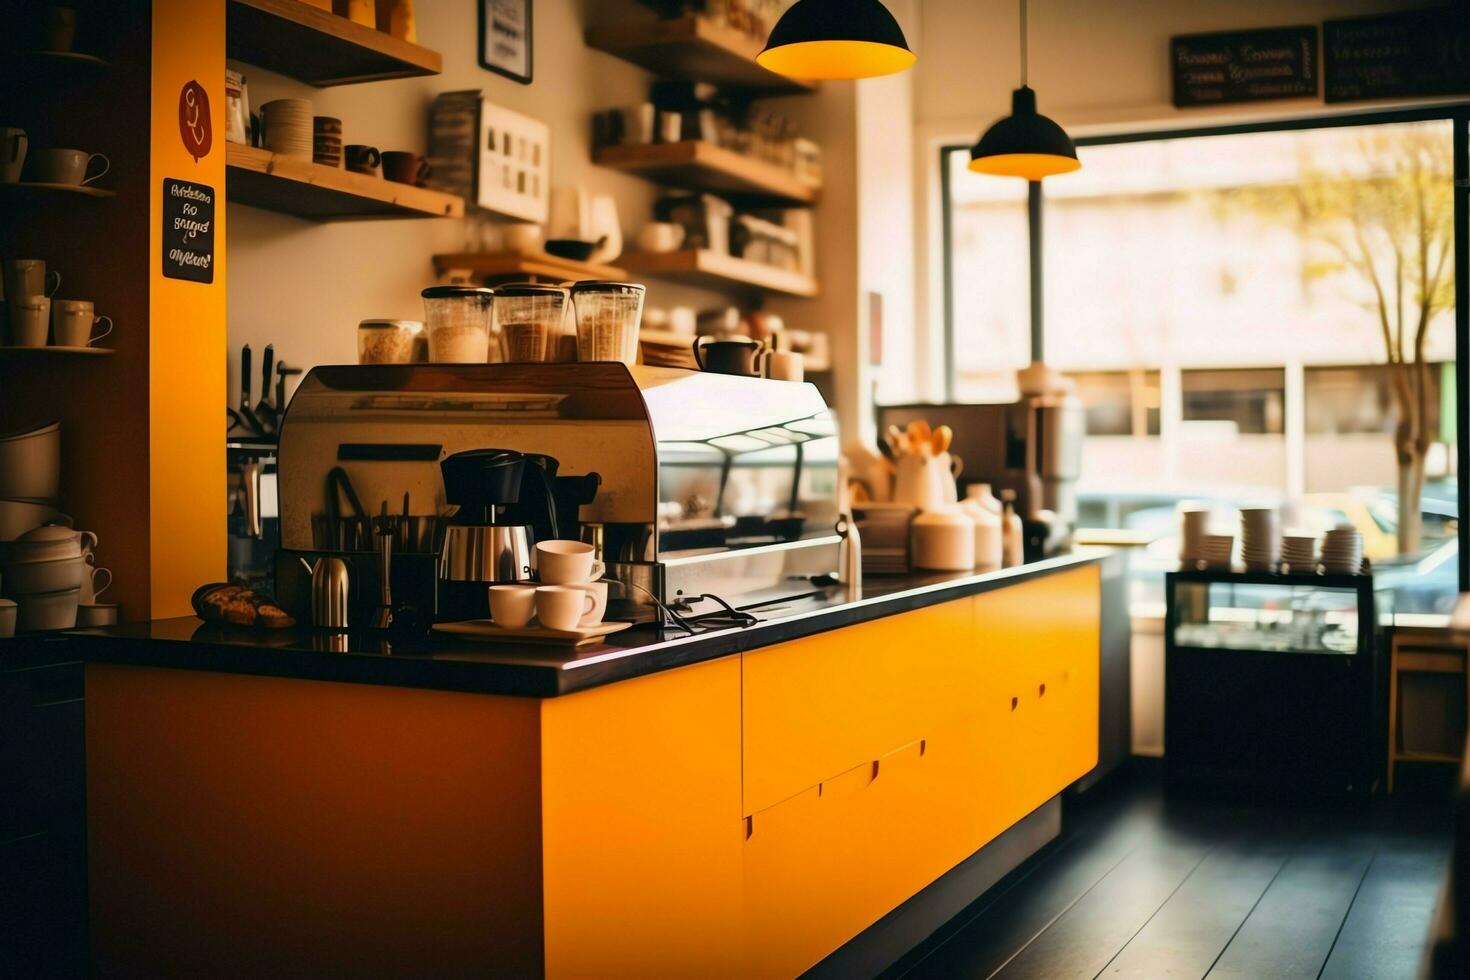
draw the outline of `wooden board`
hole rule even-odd
[[[499,626],[488,620],[472,620],[461,622],[436,624],[433,628],[434,632],[485,642],[498,643],[521,643],[567,645],[577,646],[597,641],[606,636],[630,628],[633,624],[629,622],[610,621],[569,631],[557,630],[540,626],[513,628]]]
[[[435,268],[441,275],[453,270],[463,270],[485,279],[515,279],[550,280],[556,282],[588,280],[619,280],[627,277],[626,270],[617,267],[587,262],[578,262],[544,254],[534,255],[507,252],[440,253],[433,257]]]
[[[756,63],[755,58],[762,48],[762,40],[719,24],[708,18],[693,15],[675,19],[656,21],[632,20],[590,28],[586,34],[586,44],[642,67],[659,76],[777,94],[809,93],[816,90],[815,83],[791,79],[767,70]]]
[[[645,178],[659,184],[698,191],[718,193],[752,206],[799,207],[813,205],[820,196],[820,190],[798,180],[788,169],[705,141],[688,140],[676,143],[619,145],[600,148],[594,152],[594,163]]]
[[[227,12],[227,56],[322,87],[397,78],[436,75],[443,70],[439,53],[354,22],[298,0],[229,0]]]
[[[229,143],[227,147],[227,200],[313,219],[462,217],[464,210],[463,200],[457,196],[313,163],[299,158],[283,156],[264,149]]]
[[[636,252],[624,255],[620,261],[632,273],[676,279],[715,289],[745,289],[808,298],[815,297],[819,291],[817,283],[806,276],[708,250],[701,249],[661,253]]]

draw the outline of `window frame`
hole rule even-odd
[[[1456,289],[1455,320],[1456,434],[1459,475],[1458,567],[1460,591],[1470,591],[1470,480],[1463,469],[1470,461],[1470,331],[1470,100],[1423,106],[1336,112],[1320,115],[1227,124],[1099,134],[1074,140],[1081,147],[1217,136],[1334,128],[1448,119],[1453,127],[1455,274]],[[969,151],[968,144],[946,144],[938,147],[943,305],[943,345],[945,398],[953,402],[956,389],[955,342],[955,284],[950,154]]]

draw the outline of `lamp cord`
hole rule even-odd
[[[1027,0],[1019,0],[1020,5],[1021,81],[1022,87],[1026,87],[1028,79],[1028,42],[1027,19]]]

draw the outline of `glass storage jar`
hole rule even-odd
[[[487,287],[445,285],[428,287],[421,292],[425,308],[429,361],[437,363],[483,363],[500,361],[500,346],[494,335],[492,302],[495,290]]]
[[[516,283],[496,286],[493,302],[495,329],[499,335],[503,360],[510,363],[555,361],[559,348],[569,292],[566,287],[526,283]]]
[[[357,334],[358,364],[399,364],[412,362],[416,338],[423,330],[423,323],[419,321],[388,319],[368,319],[360,321]]]
[[[639,348],[638,339],[645,292],[645,286],[638,284],[598,281],[585,281],[572,284],[571,294],[576,316],[578,361],[619,361],[628,365],[636,364]]]

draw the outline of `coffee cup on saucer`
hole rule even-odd
[[[549,629],[567,632],[576,630],[585,618],[593,612],[597,602],[594,595],[577,586],[561,585],[542,585],[535,590],[535,606],[537,618],[542,626]]]
[[[592,596],[594,603],[590,611],[583,615],[579,623],[580,627],[591,627],[599,625],[605,617],[609,590],[609,583],[605,581],[590,582],[570,584],[566,587],[580,590]]]
[[[501,628],[518,629],[526,626],[536,612],[536,586],[521,584],[502,584],[489,586],[489,602],[492,621]]]
[[[111,164],[105,155],[71,148],[47,148],[32,150],[29,165],[33,179],[37,182],[75,186],[85,186],[97,180],[107,173]],[[92,163],[100,160],[101,166],[97,173],[89,175]]]
[[[93,302],[84,300],[52,300],[54,341],[58,346],[73,347],[87,347],[102,339],[112,332],[113,324],[110,317],[96,315]]]
[[[578,584],[592,582],[602,578],[605,571],[605,564],[594,559],[594,547],[590,544],[572,540],[550,540],[537,543],[535,547],[538,576],[542,584],[555,585]]]

